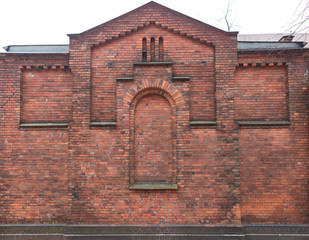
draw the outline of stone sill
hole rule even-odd
[[[120,82],[129,82],[134,81],[134,78],[132,77],[117,77],[116,80]]]
[[[172,81],[189,81],[190,79],[190,77],[172,77]]]
[[[90,125],[92,127],[115,127],[117,124],[117,122],[91,122]]]
[[[213,126],[217,124],[216,121],[190,121],[190,125],[193,126]]]
[[[20,126],[20,128],[68,128],[69,124],[70,123],[22,123],[18,126]]]
[[[290,122],[288,121],[238,121],[239,126],[289,126],[290,124]]]
[[[155,66],[159,65],[157,66],[164,65],[169,66],[173,64],[172,62],[138,62],[134,63],[134,66]]]
[[[152,182],[154,183],[136,183],[132,185],[130,185],[129,189],[132,190],[177,190],[178,188],[177,184],[167,183],[158,183]]]
[[[253,240],[308,240],[309,234],[309,224],[250,224],[162,224],[83,224],[76,224],[72,223],[70,224],[0,224],[0,239],[34,239],[47,240],[56,239],[60,240],[67,239],[108,239],[112,240],[121,239],[185,239],[187,240],[194,239],[238,240],[248,239]]]

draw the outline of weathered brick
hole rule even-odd
[[[308,77],[304,76],[308,67],[308,54],[306,49],[279,51],[237,51],[237,34],[224,32],[152,2],[111,21],[79,34],[70,35],[70,54],[0,54],[0,86],[1,118],[0,223],[71,223],[94,224],[234,224],[257,223],[308,223],[309,206],[308,199]],[[148,184],[154,187],[173,186],[163,190],[129,189],[137,183]],[[147,57],[143,60],[143,37],[147,40]],[[154,54],[150,48],[151,38],[155,38]],[[163,38],[163,52],[159,42],[159,38]],[[44,124],[36,127],[21,124]],[[51,127],[45,123],[55,123]]]

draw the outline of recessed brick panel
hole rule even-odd
[[[282,66],[274,66],[272,67],[238,67],[235,73],[236,94],[235,101],[235,105],[236,119],[241,120],[288,120],[287,87],[287,74],[286,67]]]
[[[72,74],[69,70],[57,69],[44,70],[36,69],[22,71],[22,89],[21,96],[22,100],[21,109],[21,121],[25,123],[34,122],[70,122],[72,118],[72,94],[73,78]]]
[[[134,148],[135,152],[135,160],[134,164],[135,170],[135,182],[172,182],[173,159],[172,142],[172,119],[171,108],[167,100],[158,95],[148,95],[141,99],[138,103],[135,109],[135,122],[134,126],[135,130]]]

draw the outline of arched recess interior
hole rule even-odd
[[[131,103],[130,110],[130,184],[145,182],[150,182],[171,183],[176,184],[176,141],[177,137],[176,130],[176,105],[174,99],[164,90],[156,88],[149,88],[141,91],[135,96]]]

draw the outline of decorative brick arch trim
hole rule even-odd
[[[166,81],[158,80],[151,81],[149,80],[145,80],[145,81],[139,84],[137,84],[131,87],[126,93],[123,100],[125,104],[126,103],[130,106],[131,106],[137,103],[140,98],[146,95],[151,94],[156,94],[164,96],[169,102],[172,108],[174,107],[180,109],[178,108],[183,108],[185,103],[183,98],[180,92],[170,83]]]
[[[159,95],[165,98],[169,103],[171,107],[173,116],[176,116],[176,109],[177,109],[175,101],[171,95],[167,92],[164,90],[157,88],[146,88],[141,91],[140,90],[132,100],[130,106],[130,114],[131,116],[131,112],[134,111],[136,106],[140,100],[144,97],[148,95]]]
[[[184,104],[183,98],[177,89],[173,88],[173,86],[167,82],[161,81],[156,86],[154,81],[151,85],[144,84],[143,86],[136,85],[130,89],[124,97],[124,101],[128,103],[129,107],[130,143],[130,185],[135,184],[135,125],[135,111],[136,107],[140,100],[149,95],[158,95],[164,98],[168,101],[171,108],[172,128],[172,163],[173,161],[172,168],[173,175],[172,178],[172,183],[177,185],[177,178],[176,174],[177,170],[177,148],[176,144],[177,140],[177,109],[183,106]]]

